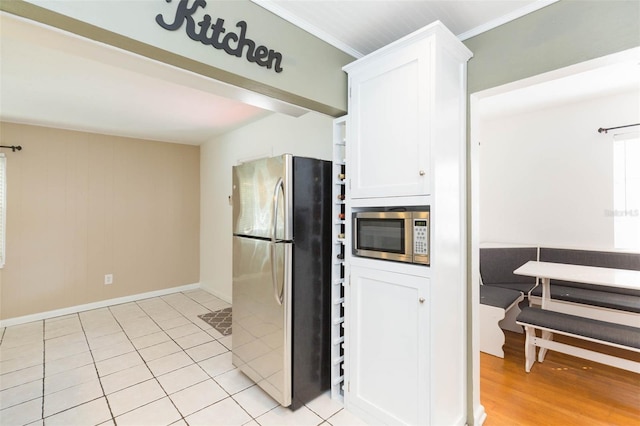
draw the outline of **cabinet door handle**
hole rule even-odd
[[[426,174],[424,170],[420,170],[419,173],[420,176],[424,176]]]
[[[420,296],[419,301],[422,305],[425,301],[425,298],[421,297]]]

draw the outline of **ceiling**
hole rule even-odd
[[[256,3],[357,58],[361,57],[405,36],[439,19],[452,32],[463,40],[553,3],[558,0],[365,0],[251,0]]]
[[[216,93],[224,93],[222,84],[204,77],[55,29],[2,13],[0,17],[1,38],[0,66],[0,119],[6,121],[138,138],[189,144],[199,144],[215,136],[268,114],[268,110],[234,100]]]
[[[199,145],[214,137],[283,109],[273,100],[216,81],[5,13],[0,11],[1,46],[0,59],[0,120],[146,139]],[[404,36],[436,20],[440,20],[462,40],[545,6],[557,0],[514,0],[400,1],[370,0],[252,0],[258,4],[356,57],[362,56]],[[295,116],[305,112],[292,105],[290,114]]]

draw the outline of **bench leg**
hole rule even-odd
[[[541,334],[541,339],[543,340],[552,341],[553,339],[553,334],[552,332],[543,330]],[[545,347],[541,347],[538,354],[538,361],[542,363],[546,354],[548,349]]]
[[[518,303],[514,303],[506,312],[504,318],[499,323],[500,328],[521,334],[523,333],[523,327],[517,324],[516,323],[516,317],[520,314],[521,310],[518,305]]]
[[[535,362],[536,354],[536,347],[533,341],[536,339],[535,330],[533,327],[529,327],[525,326],[525,346],[524,350],[525,354],[525,370],[528,374],[530,372],[531,368]]]
[[[504,310],[496,307],[480,304],[480,351],[490,354],[497,357],[504,358],[503,346],[505,342],[505,337],[503,332],[498,323],[504,318]]]

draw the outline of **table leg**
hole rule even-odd
[[[541,308],[546,310],[549,300],[551,299],[550,292],[550,278],[542,278],[542,293]],[[541,339],[546,340],[553,340],[553,333],[546,331],[542,331]],[[540,348],[538,355],[538,361],[543,362],[545,356],[548,348]]]
[[[546,309],[548,302],[551,298],[550,293],[550,278],[542,278],[542,294],[541,307],[542,309]]]

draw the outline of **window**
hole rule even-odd
[[[4,154],[0,152],[0,268],[4,267],[5,261],[5,248],[6,208],[6,158]]]
[[[640,249],[640,166],[640,133],[635,133],[614,136],[614,165],[613,169],[614,191],[614,203],[612,213],[614,221],[614,243],[616,248],[627,249]]]

